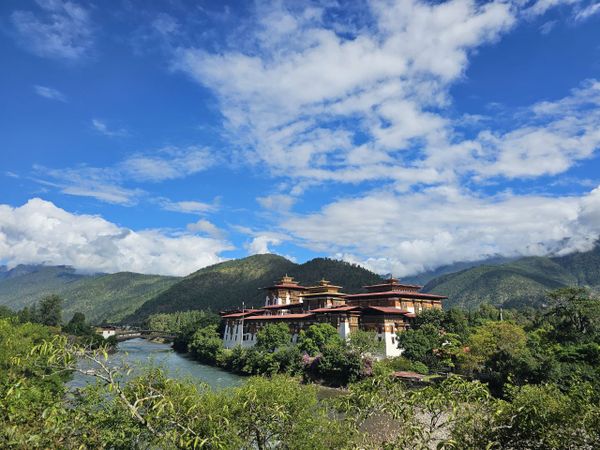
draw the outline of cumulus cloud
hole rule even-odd
[[[81,270],[108,272],[129,271],[170,275],[185,275],[206,266],[224,260],[218,255],[223,251],[232,249],[231,245],[222,239],[203,237],[185,233],[171,235],[159,230],[147,230],[135,231],[121,227],[98,216],[74,214],[62,209],[49,202],[35,197],[22,206],[14,208],[7,205],[0,205],[0,260],[10,265],[34,263],[71,265]]]
[[[269,234],[255,236],[250,243],[246,245],[247,250],[249,255],[271,253],[269,246],[272,245],[279,245],[283,241],[279,238]]]
[[[39,85],[34,85],[34,90],[36,94],[40,96],[51,100],[55,100],[63,102],[67,102],[66,96],[58,90],[53,88],[48,87]]]
[[[196,222],[187,225],[187,230],[191,232],[198,233],[204,233],[215,238],[222,238],[226,234],[215,225],[209,221],[204,219],[201,219]]]
[[[374,192],[361,197],[341,200],[330,204],[317,213],[293,216],[281,223],[282,229],[292,235],[302,244],[316,251],[340,255],[353,262],[358,262],[380,273],[392,272],[400,276],[413,274],[442,265],[460,261],[478,260],[497,255],[515,256],[554,253],[566,253],[578,250],[589,250],[600,233],[600,187],[581,197],[549,197],[534,195],[517,196],[506,193],[486,198],[451,187],[438,187],[401,195],[391,192]]]
[[[479,135],[467,140],[458,130],[465,125],[463,119],[453,117],[450,87],[464,76],[471,52],[503,35],[520,19],[542,14],[551,8],[564,4],[580,4],[561,0],[543,0],[533,3],[457,0],[431,4],[417,0],[368,1],[369,8],[361,11],[362,21],[360,25],[336,22],[335,5],[327,7],[287,8],[279,6],[259,6],[253,35],[244,35],[245,43],[235,42],[235,48],[215,53],[196,48],[180,48],[175,55],[175,66],[215,92],[230,130],[250,161],[261,161],[277,174],[318,183],[332,181],[357,184],[376,180],[394,181],[401,190],[412,186],[456,183],[464,178],[527,177],[562,173],[579,160],[590,157],[599,148],[596,129],[600,128],[599,104],[586,96],[597,99],[598,85],[594,80],[573,92],[572,97],[553,103],[562,114],[537,113],[541,105],[534,105],[526,111],[517,111],[510,126],[500,126],[490,116],[481,125]],[[268,196],[261,203],[269,204]]]
[[[14,11],[11,16],[11,21],[23,45],[36,55],[43,57],[73,61],[81,58],[87,54],[93,45],[93,30],[89,10],[75,2],[56,0],[37,0],[36,2],[40,9],[36,12],[20,10]]]
[[[310,8],[299,12],[278,8],[259,12],[262,17],[255,32],[254,47],[243,53],[237,50],[215,54],[192,48],[179,49],[176,66],[216,92],[229,127],[243,144],[250,144],[253,158],[263,161],[275,170],[288,170],[291,176],[315,179],[357,182],[382,177],[404,177],[427,182],[440,176],[432,169],[424,171],[407,161],[403,152],[417,143],[442,138],[449,121],[435,111],[448,105],[447,90],[450,84],[461,77],[467,65],[468,53],[484,43],[494,40],[515,23],[510,5],[500,2],[480,4],[467,0],[454,0],[434,5],[414,0],[369,2],[370,10],[364,12],[371,22],[357,32],[343,29],[344,24],[330,22],[324,9]],[[361,146],[356,143],[359,135],[367,136],[369,141]]]

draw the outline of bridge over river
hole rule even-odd
[[[123,341],[137,338],[152,339],[161,338],[167,340],[172,340],[177,336],[173,334],[163,331],[156,330],[136,329],[120,329],[116,328],[114,334],[113,334],[118,341]]]

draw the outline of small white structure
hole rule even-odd
[[[108,326],[104,327],[98,327],[96,330],[97,333],[102,335],[103,339],[108,339],[109,337],[117,335],[116,334],[116,327]]]

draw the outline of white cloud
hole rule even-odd
[[[44,185],[60,189],[65,194],[90,197],[110,203],[128,206],[136,204],[145,193],[143,189],[126,187],[125,185],[135,182],[158,182],[186,177],[205,170],[214,165],[216,160],[208,149],[192,146],[184,148],[167,147],[155,152],[139,153],[131,156],[113,166],[103,168],[84,166],[61,169],[51,169],[39,166],[33,166],[38,176],[36,181]],[[156,201],[167,209],[185,212],[203,212],[214,210],[215,205],[207,205],[197,202],[172,202],[167,199],[160,198]]]
[[[536,195],[517,196],[509,194],[486,198],[450,187],[428,188],[419,193],[396,194],[389,192],[376,192],[357,198],[346,199],[331,203],[315,214],[293,216],[281,222],[281,228],[292,236],[302,245],[316,251],[340,255],[349,260],[360,263],[381,273],[392,272],[400,276],[407,275],[459,261],[478,260],[499,254],[508,256],[533,255],[589,249],[600,232],[600,187],[581,197],[564,196],[554,198]]]
[[[154,155],[146,154],[137,154],[130,157],[118,164],[117,170],[138,181],[146,181],[157,182],[165,180],[182,178],[206,170],[215,164],[216,158],[207,148],[203,147],[190,146],[185,148],[171,147],[166,147],[162,149]]]
[[[363,11],[365,17],[370,15],[371,26],[361,28],[359,33],[339,33],[340,23],[325,23],[323,11],[313,8],[294,12],[278,8],[259,12],[263,18],[255,32],[255,40],[241,48],[255,47],[244,53],[234,50],[217,54],[191,48],[178,50],[176,66],[216,92],[230,130],[251,153],[247,158],[266,162],[275,172],[284,170],[293,177],[356,182],[380,178],[409,178],[415,182],[429,182],[441,176],[432,169],[424,171],[405,160],[405,152],[419,142],[437,141],[447,133],[448,120],[435,111],[448,105],[448,87],[464,73],[470,51],[493,40],[512,26],[514,19],[510,5],[500,2],[481,4],[468,0],[455,0],[433,5],[414,0],[400,0],[396,2],[370,2],[370,10]],[[359,134],[368,136],[368,142],[359,149],[355,142]]]
[[[55,100],[63,102],[67,102],[66,96],[58,90],[53,88],[48,87],[39,85],[34,85],[34,90],[36,94],[40,96],[51,100]]]
[[[275,177],[282,173],[298,181],[358,183],[377,180],[392,181],[402,191],[416,185],[455,184],[465,178],[475,177],[475,182],[490,177],[532,177],[562,173],[582,159],[591,157],[598,148],[596,129],[600,129],[600,107],[586,99],[585,94],[598,95],[594,81],[553,105],[563,109],[562,114],[539,114],[535,111],[540,105],[518,112],[512,127],[499,127],[492,117],[477,125],[486,127],[475,139],[466,139],[456,130],[464,125],[464,119],[453,117],[450,87],[464,76],[472,51],[499,38],[518,22],[542,14],[552,8],[567,4],[573,8],[582,2],[572,0],[540,0],[536,2],[519,2],[456,0],[432,4],[417,0],[373,0],[361,11],[360,26],[337,22],[336,5],[321,8],[260,5],[254,19],[257,23],[233,49],[212,53],[196,48],[180,48],[175,55],[175,66],[215,92],[232,138],[238,142],[248,161],[265,163]],[[259,201],[268,208],[269,197]]]
[[[215,238],[223,238],[225,234],[222,230],[209,221],[204,219],[201,219],[196,222],[187,225],[187,230],[194,233],[198,233],[198,232],[207,234]]]
[[[129,271],[170,275],[185,275],[206,266],[224,260],[218,255],[223,251],[232,249],[230,244],[220,239],[203,237],[187,234],[169,235],[153,229],[136,231],[118,226],[98,216],[74,214],[57,207],[52,203],[36,198],[16,208],[0,204],[0,259],[11,265],[31,263],[58,264],[67,264],[82,270],[108,272]]]
[[[259,205],[266,209],[278,212],[287,212],[292,208],[295,203],[297,199],[289,195],[279,194],[275,194],[267,196],[261,197],[256,198]]]
[[[271,250],[269,249],[269,245],[278,245],[282,243],[281,239],[271,235],[266,234],[264,235],[259,235],[253,238],[251,242],[246,246],[249,255],[271,253]]]
[[[35,165],[34,170],[39,177],[34,180],[43,185],[58,189],[63,193],[76,196],[90,197],[104,202],[126,206],[131,206],[136,204],[145,193],[143,190],[136,188],[127,188],[120,185],[121,179],[119,174],[113,170],[83,166],[74,168],[60,169],[52,169]]]
[[[600,13],[600,3],[592,2],[592,3],[581,9],[575,14],[575,19],[579,21],[584,21],[596,14]]]
[[[50,0],[37,0],[36,2],[42,11],[36,13],[20,10],[14,11],[11,16],[12,23],[19,35],[21,41],[30,51],[39,56],[73,61],[79,59],[87,54],[93,45],[93,29],[90,17],[89,10],[72,1]]]
[[[91,123],[93,128],[100,133],[106,136],[113,137],[120,137],[127,136],[128,132],[124,129],[113,129],[109,128],[105,121],[98,119],[92,119]]]
[[[218,208],[218,200],[212,203],[208,203],[196,201],[182,201],[174,202],[167,199],[159,198],[159,203],[163,209],[170,211],[192,214],[203,214],[216,211]]]

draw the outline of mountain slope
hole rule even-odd
[[[102,322],[117,322],[127,315],[132,313],[146,301],[174,284],[180,278],[131,273],[101,274],[88,275],[76,273],[75,269],[67,266],[49,266],[21,265],[9,270],[0,271],[0,305],[5,305],[15,310],[31,305],[47,295],[52,294],[60,295],[64,300],[63,308],[66,321],[75,312],[83,312],[89,320],[95,323]]]
[[[60,293],[74,283],[94,276],[79,274],[73,268],[66,266],[34,266],[20,265],[12,269],[3,272],[0,281],[0,304],[5,305],[13,309],[20,309],[36,302],[46,295],[56,293]]]
[[[162,312],[171,312],[190,309],[209,309],[217,310],[240,306],[243,300],[247,306],[259,306],[264,304],[264,293],[259,289],[268,286],[285,274],[295,277],[302,284],[314,284],[324,276],[333,283],[341,285],[348,292],[356,292],[364,285],[381,281],[381,277],[361,267],[336,260],[318,258],[299,265],[279,256],[271,254],[263,254],[225,262],[204,268],[186,277],[143,305],[140,309],[130,316],[124,321],[133,323],[139,322],[151,314]]]
[[[76,312],[83,312],[88,320],[94,323],[116,323],[132,313],[144,303],[167,289],[181,278],[155,275],[148,275],[126,272],[113,274],[104,275],[82,280],[71,285],[59,294],[64,298],[64,314],[66,319]]]
[[[508,307],[531,306],[538,306],[543,303],[547,292],[557,288],[577,285],[597,289],[600,285],[600,246],[597,245],[593,250],[560,257],[528,257],[495,266],[484,265],[441,276],[430,281],[424,288],[424,292],[435,292],[449,297],[445,303],[446,307],[458,306],[470,308],[485,302]]]

